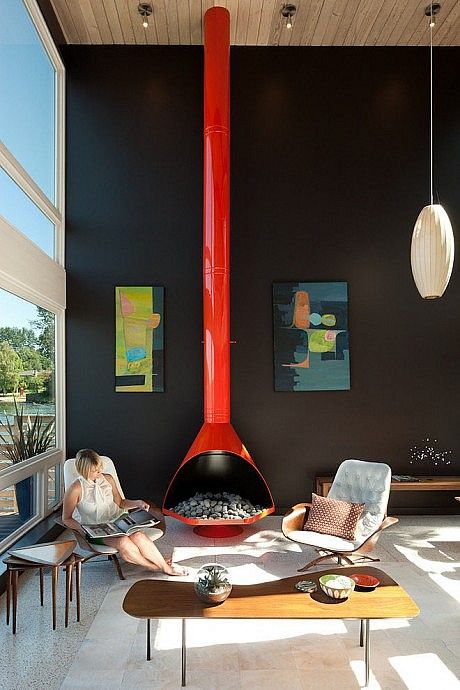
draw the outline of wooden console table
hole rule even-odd
[[[391,491],[451,491],[460,489],[460,476],[446,476],[442,477],[428,476],[416,476],[417,481],[391,481]],[[326,477],[316,477],[316,493],[321,496],[327,496],[334,479],[331,475]]]

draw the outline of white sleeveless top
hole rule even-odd
[[[115,520],[127,511],[119,507],[114,501],[112,487],[108,480],[101,474],[96,481],[91,481],[81,476],[77,477],[81,485],[81,499],[77,505],[77,509],[79,514],[79,519],[82,524],[94,524],[108,522]]]

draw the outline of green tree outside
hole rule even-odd
[[[14,350],[18,351],[22,348],[26,347],[31,348],[35,348],[37,345],[37,337],[34,331],[28,328],[10,327],[4,326],[0,328],[0,342],[7,341],[12,346]]]
[[[8,341],[4,341],[0,343],[0,389],[4,394],[9,393],[16,392],[20,378],[20,373],[23,369],[21,358],[15,351]]]
[[[37,307],[37,319],[30,322],[31,326],[38,332],[37,340],[38,350],[42,356],[43,369],[54,369],[55,351],[55,315],[42,307]]]

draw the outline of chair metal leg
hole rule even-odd
[[[311,561],[305,566],[301,568],[298,569],[297,572],[303,572],[305,571],[324,560],[332,558],[332,554],[325,554],[327,555],[322,555]]]
[[[345,554],[341,554],[339,558],[340,565],[343,565],[343,561],[344,562],[349,565],[354,565],[354,561],[350,558],[349,557],[344,555]]]
[[[151,622],[149,617],[147,620],[147,631],[146,635],[147,651],[147,661],[151,661],[151,645],[150,628],[150,624]]]
[[[181,687],[186,687],[186,619],[182,619],[182,643],[181,666]]]
[[[111,554],[110,557],[115,566],[118,575],[121,580],[125,580],[126,579],[124,575],[123,574],[119,561],[118,557],[114,554]]]
[[[348,557],[343,554],[329,553],[322,555],[311,561],[307,565],[302,568],[298,569],[297,573],[298,572],[304,572],[315,565],[316,565],[324,560],[334,558],[338,558],[339,564],[342,559],[350,565],[354,565],[353,561]]]

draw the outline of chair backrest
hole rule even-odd
[[[357,526],[356,535],[356,540],[364,540],[379,527],[386,514],[391,482],[391,468],[386,463],[361,461],[349,459],[342,462],[338,469],[328,495],[329,498],[355,503],[365,503],[364,509]]]
[[[63,470],[64,478],[64,488],[67,489],[79,476],[75,466],[75,458],[71,458],[65,461]],[[117,487],[122,499],[125,499],[113,461],[107,456],[100,456],[103,463],[102,472],[106,474],[110,474],[114,479]]]

